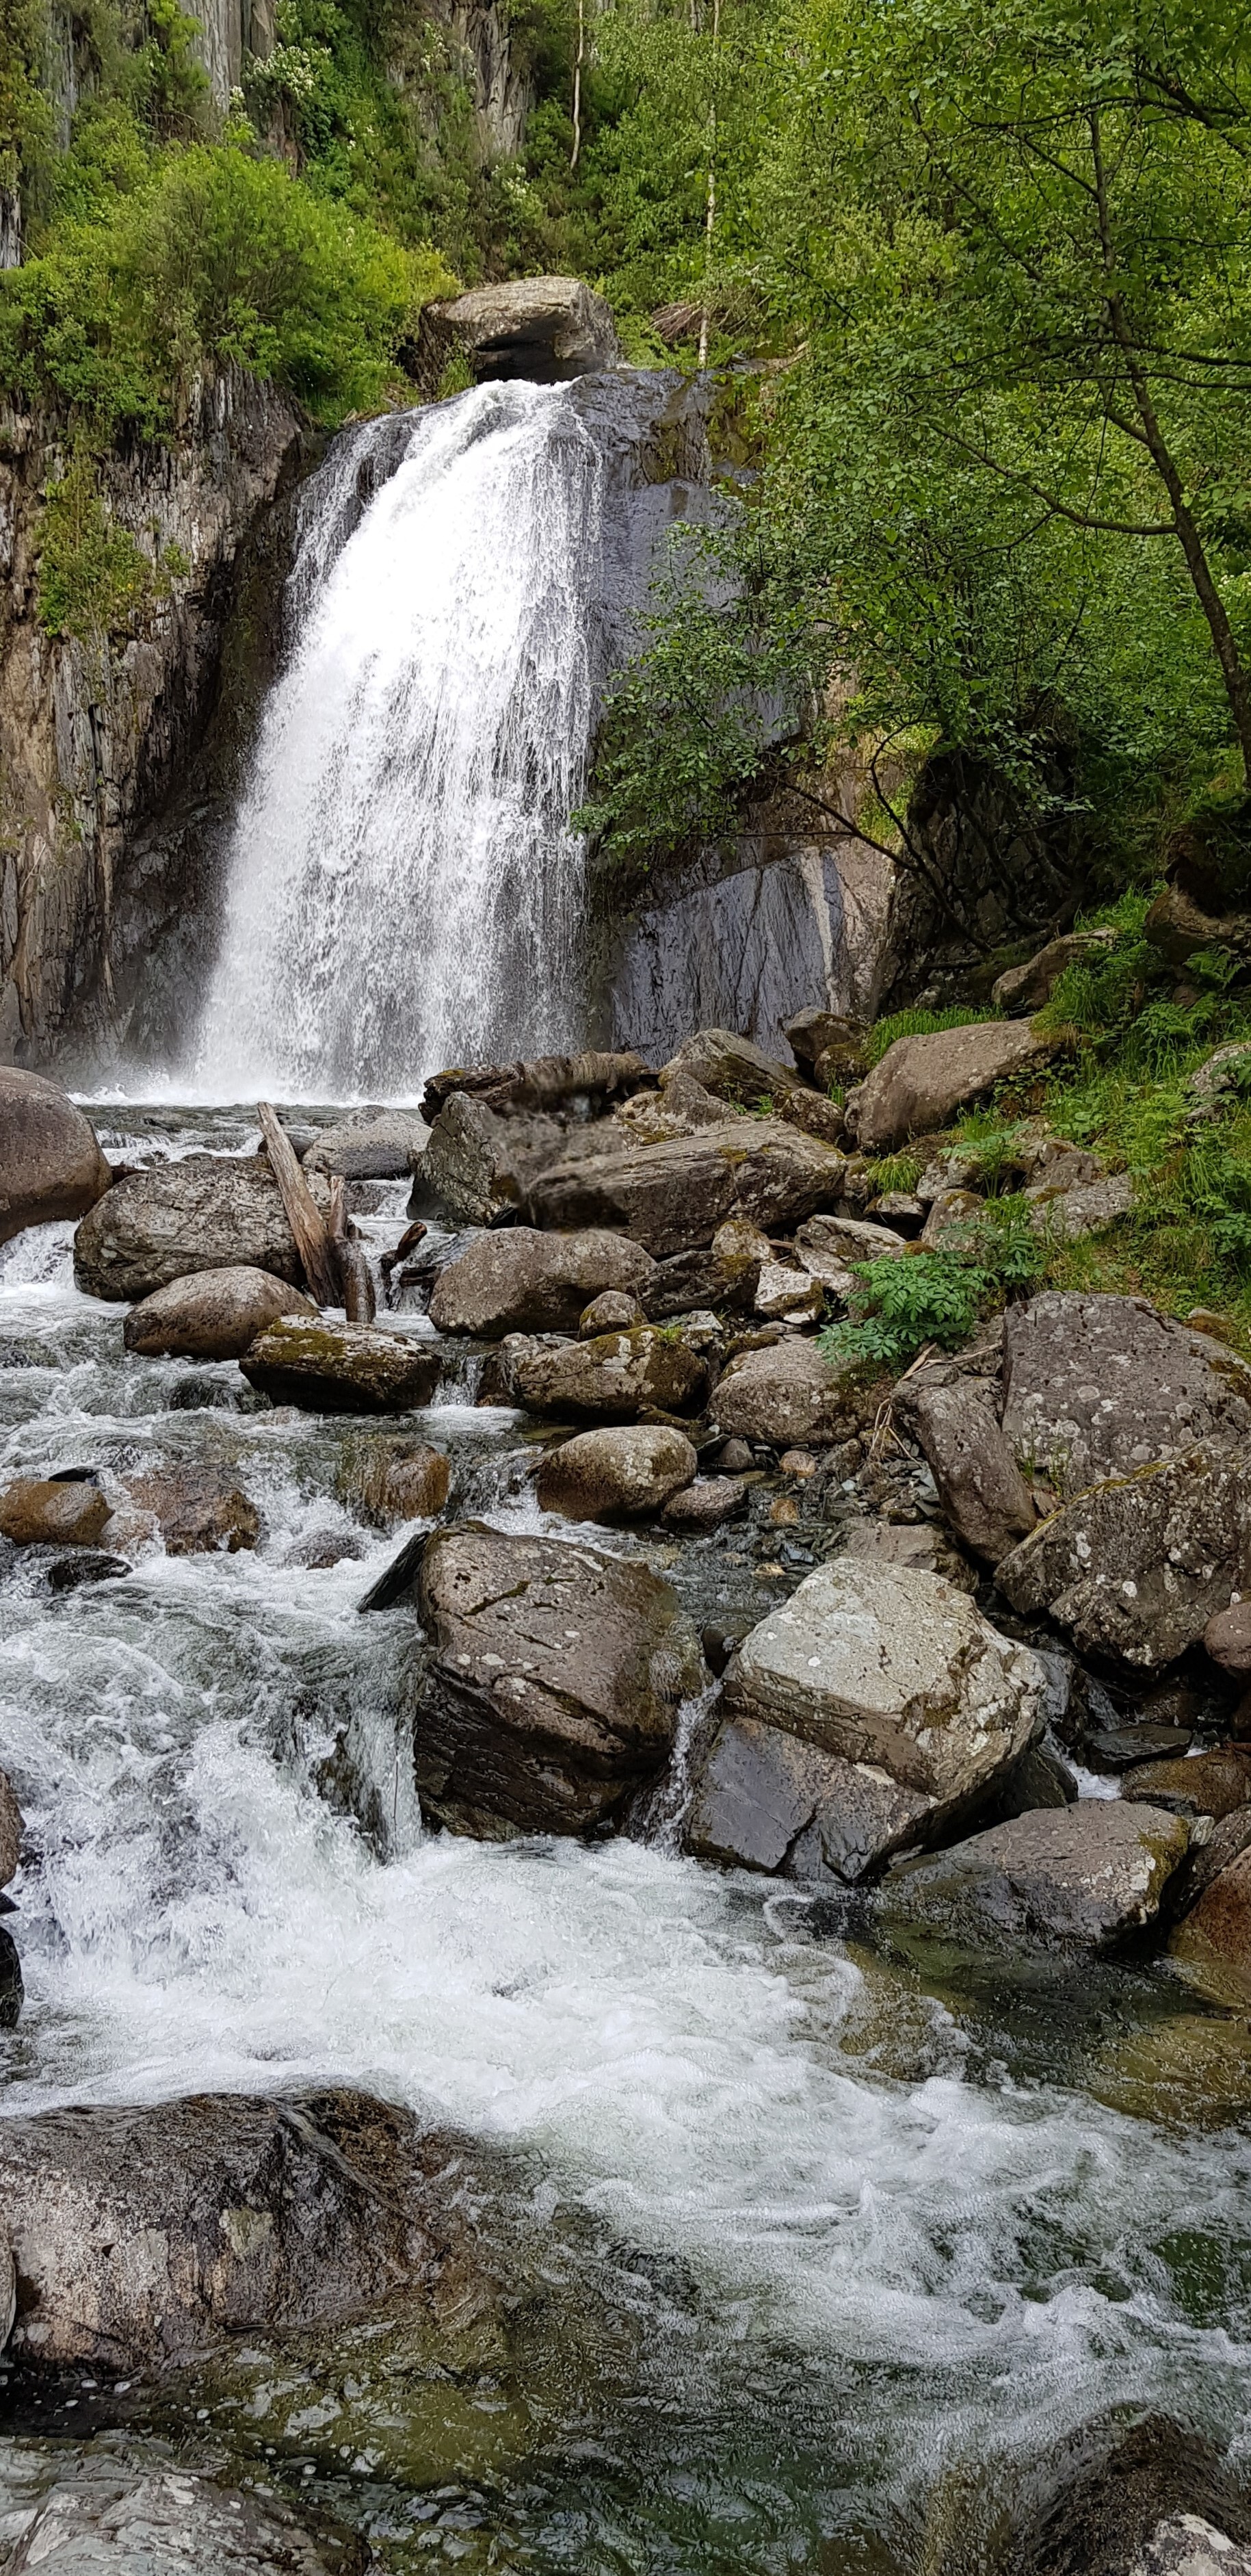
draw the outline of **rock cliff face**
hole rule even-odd
[[[60,1058],[69,1028],[83,1047],[126,1020],[132,971],[154,932],[186,905],[188,861],[178,837],[143,838],[182,780],[216,710],[228,624],[246,575],[250,547],[281,544],[280,516],[269,507],[292,480],[305,446],[299,420],[285,400],[238,374],[199,387],[179,441],[112,457],[103,471],[107,506],[151,558],[179,566],[129,639],[114,645],[48,637],[39,621],[37,592],[42,492],[64,465],[54,425],[7,411],[0,415],[0,1060],[38,1065]]]

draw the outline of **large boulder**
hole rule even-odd
[[[475,381],[518,378],[545,383],[563,382],[616,367],[622,358],[608,302],[579,278],[542,276],[475,288],[450,301],[427,306],[421,315],[420,344],[433,392],[445,365],[456,357],[467,363]]]
[[[270,2489],[263,2504],[252,2490],[233,2488],[189,2465],[184,2452],[128,2434],[99,2436],[85,2445],[0,2441],[0,2522],[5,2576],[49,2566],[60,2576],[286,2576],[363,2575],[365,2561],[336,2547],[328,2557]]]
[[[1246,2005],[1251,2002],[1251,1848],[1245,1848],[1205,1887],[1196,1905],[1173,1934],[1169,1949],[1191,1978],[1221,2000]]]
[[[826,1446],[855,1432],[858,1426],[853,1400],[846,1380],[824,1359],[815,1341],[793,1336],[735,1355],[717,1383],[710,1407],[723,1434],[784,1449],[796,1445]]]
[[[657,1267],[642,1247],[603,1229],[560,1235],[520,1226],[481,1237],[440,1273],[430,1302],[430,1319],[438,1331],[490,1338],[509,1332],[575,1331],[587,1303],[605,1290],[641,1290]]]
[[[446,2141],[421,2135],[413,2114],[349,2089],[328,2088],[287,2099],[203,2094],[143,2108],[79,2107],[0,2122],[0,2241],[13,2248],[20,2287],[13,2347],[47,2364],[177,2361],[207,2351],[225,2335],[343,2323],[400,2294],[430,2310],[465,2257],[466,2235],[440,2209],[435,2179],[450,2155]]]
[[[651,1145],[601,1144],[592,1128],[584,1152],[549,1165],[530,1185],[529,1202],[532,1221],[546,1229],[604,1225],[631,1235],[659,1260],[710,1244],[719,1227],[732,1217],[747,1216],[771,1234],[784,1233],[840,1196],[846,1159],[829,1145],[773,1118],[738,1118]]]
[[[250,1383],[279,1403],[292,1403],[307,1410],[342,1413],[397,1412],[429,1404],[441,1370],[437,1352],[395,1332],[340,1324],[319,1316],[316,1321],[282,1317],[259,1336],[239,1364]]]
[[[266,1160],[194,1156],[133,1171],[114,1184],[78,1227],[73,1248],[77,1284],[91,1294],[112,1300],[139,1300],[189,1274],[249,1267],[299,1286],[304,1275],[276,1182]],[[314,1175],[308,1184],[323,1211],[329,1207],[329,1185],[324,1176]]]
[[[1114,1949],[1141,1935],[1156,1919],[1167,1884],[1187,1853],[1190,1829],[1182,1818],[1148,1805],[1126,1806],[1114,1800],[1091,1799],[1033,1810],[979,1833],[933,1858],[904,1867],[888,1882],[883,1899],[891,1916],[956,1939],[1010,1939],[1079,1945],[1097,1952]]]
[[[343,1444],[335,1486],[340,1498],[372,1525],[387,1528],[400,1521],[437,1516],[446,1503],[452,1474],[447,1456],[427,1443],[399,1435],[373,1432]]]
[[[226,1470],[203,1464],[183,1464],[132,1475],[125,1480],[128,1495],[141,1514],[150,1514],[169,1556],[252,1550],[260,1536],[260,1517],[255,1505]]]
[[[936,1574],[845,1557],[820,1567],[745,1638],[727,1680],[727,1702],[736,1714],[769,1723],[850,1764],[875,1766],[926,1802],[910,1822],[917,1840],[969,1812],[1024,1750],[1044,1722],[1050,1695],[1049,1673],[1038,1655],[996,1632],[964,1591]]]
[[[958,1538],[976,1555],[994,1566],[1034,1527],[1037,1516],[1033,1498],[998,1419],[991,1389],[973,1378],[952,1377],[948,1383],[929,1385],[922,1374],[909,1401],[906,1389],[904,1410],[926,1456],[948,1521]]]
[[[657,1771],[673,1745],[679,1701],[702,1686],[703,1670],[696,1640],[670,1587],[637,1562],[597,1555],[584,1547],[466,1525],[436,1534],[423,1551],[417,1601],[433,1654],[415,1727],[415,1772],[424,1811],[456,1831],[494,1840],[534,1832],[585,1833],[611,1816],[631,1791]]]
[[[54,1082],[8,1065],[0,1068],[0,1243],[6,1242],[28,1226],[85,1215],[109,1188],[112,1175],[88,1118]]]
[[[0,1537],[17,1546],[48,1545],[94,1548],[110,1515],[109,1502],[94,1480],[69,1477],[53,1479],[19,1478],[0,1493]]]
[[[680,1431],[664,1426],[630,1426],[587,1431],[547,1453],[540,1464],[535,1488],[540,1507],[574,1520],[614,1522],[656,1514],[670,1497],[695,1479],[698,1461],[694,1446]]]
[[[1251,1454],[1242,1440],[1202,1442],[1179,1457],[1092,1485],[1043,1522],[998,1565],[996,1582],[1015,1610],[1030,1617],[1044,1612],[1070,1634],[1080,1654],[1111,1657],[1140,1671],[1163,1667],[1201,1639],[1208,1621],[1251,1585]]]
[[[749,1315],[753,1310],[761,1272],[769,1251],[768,1243],[745,1220],[732,1220],[715,1235],[712,1244],[656,1263],[640,1295],[646,1319],[655,1323],[697,1310]]]
[[[428,1142],[429,1130],[417,1112],[393,1109],[358,1111],[324,1131],[302,1159],[305,1173],[322,1172],[357,1180],[402,1178],[414,1169]]]
[[[806,1743],[783,1729],[744,1716],[725,1719],[697,1770],[686,1835],[687,1847],[699,1857],[795,1878],[856,1884],[898,1851],[922,1837],[934,1802],[922,1791],[896,1782],[880,1766],[850,1761]]]
[[[1067,1497],[1108,1476],[1125,1475],[1210,1438],[1251,1436],[1251,1371],[1220,1342],[1161,1316],[1147,1301],[1136,1297],[1045,1291],[1005,1313],[1003,1431],[1019,1461]]]
[[[967,1024],[948,1031],[898,1038],[863,1083],[850,1092],[844,1110],[845,1123],[864,1153],[880,1153],[945,1125],[954,1112],[994,1088],[1002,1079],[1035,1069],[1049,1054],[1052,1042],[1035,1034],[1030,1021],[1010,1020]]]
[[[663,1093],[692,1081],[706,1093],[737,1108],[764,1107],[806,1131],[837,1145],[842,1132],[842,1112],[827,1098],[815,1092],[787,1066],[769,1057],[752,1040],[712,1027],[686,1040],[658,1077]]]
[[[182,1356],[213,1360],[239,1359],[263,1330],[282,1315],[317,1315],[317,1307],[289,1283],[261,1269],[242,1266],[186,1275],[143,1299],[126,1317],[122,1333],[126,1351],[143,1356]]]
[[[709,1373],[706,1361],[676,1334],[645,1326],[555,1346],[522,1343],[510,1351],[510,1378],[515,1400],[535,1413],[623,1422],[636,1419],[640,1413],[688,1414],[698,1412],[708,1391]]]
[[[432,1210],[463,1226],[494,1227],[516,1223],[523,1214],[532,1180],[546,1164],[558,1162],[585,1142],[585,1135],[572,1137],[554,1115],[502,1115],[471,1093],[457,1091],[449,1097],[430,1128],[428,1143],[416,1167],[410,1208]]]
[[[1024,963],[1006,970],[994,983],[990,997],[995,1008],[1009,1017],[1038,1012],[1049,1000],[1060,978],[1070,966],[1091,958],[1115,944],[1117,933],[1111,929],[1072,932],[1055,938]]]
[[[1251,2576],[1251,2545],[1238,2544],[1206,2518],[1193,2512],[1177,2511],[1159,2523],[1128,2570],[1128,2576]]]

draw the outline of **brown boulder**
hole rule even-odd
[[[21,1844],[25,1821],[7,1772],[0,1771],[0,1887],[7,1885],[15,1875],[20,1861]]]
[[[22,1478],[14,1481],[0,1495],[0,1537],[20,1546],[44,1544],[94,1548],[110,1515],[110,1507],[100,1488],[90,1481]]]
[[[358,1510],[367,1523],[384,1528],[401,1521],[437,1516],[446,1503],[450,1487],[450,1465],[447,1456],[426,1443],[379,1434],[348,1443],[337,1477],[337,1491],[343,1501]]]
[[[626,1290],[608,1288],[592,1299],[578,1318],[578,1338],[593,1339],[609,1331],[630,1331],[643,1324],[647,1319],[637,1298]]]
[[[1222,1670],[1240,1680],[1251,1677],[1251,1600],[1239,1599],[1215,1614],[1207,1623],[1202,1640],[1205,1650]]]
[[[540,1508],[576,1520],[612,1522],[654,1515],[680,1487],[690,1485],[697,1468],[697,1453],[688,1438],[668,1427],[626,1426],[587,1431],[547,1453],[541,1461],[535,1487]]]
[[[0,1244],[29,1226],[85,1215],[109,1188],[112,1175],[88,1118],[55,1083],[9,1065],[0,1067]]]
[[[773,1114],[834,1145],[842,1134],[842,1111],[796,1076],[792,1069],[767,1056],[753,1041],[714,1027],[689,1038],[658,1076],[662,1092],[692,1081],[706,1094],[739,1108],[767,1107]]]
[[[1169,1948],[1191,1978],[1220,1999],[1246,2005],[1251,1999],[1251,1848],[1245,1848],[1206,1888],[1194,1908],[1174,1933]]]
[[[281,1318],[258,1337],[239,1365],[251,1383],[278,1403],[292,1403],[307,1410],[341,1413],[401,1412],[429,1404],[438,1380],[440,1365],[437,1353],[398,1334],[379,1329],[336,1324],[322,1316],[315,1323]]]
[[[210,1552],[236,1552],[255,1548],[260,1532],[260,1517],[256,1507],[225,1471],[208,1466],[179,1465],[125,1478],[126,1490],[140,1511],[152,1514],[168,1555],[179,1556]]]
[[[424,1547],[418,1604],[433,1654],[415,1727],[415,1771],[423,1809],[453,1830],[492,1840],[523,1833],[585,1833],[611,1815],[629,1793],[658,1770],[673,1744],[679,1700],[699,1688],[704,1675],[696,1641],[671,1589],[637,1562],[598,1555],[573,1543],[504,1535],[469,1524],[436,1534]]]
[[[77,1283],[90,1294],[111,1300],[142,1300],[180,1278],[209,1271],[253,1268],[299,1286],[303,1273],[276,1182],[266,1160],[192,1156],[128,1173],[111,1187],[76,1230],[74,1256]],[[329,1204],[329,1182],[316,1174],[308,1184],[323,1213]]]
[[[664,1506],[660,1517],[664,1527],[684,1535],[698,1536],[719,1528],[742,1512],[746,1506],[748,1487],[741,1476],[723,1474],[694,1481],[674,1494]]]
[[[574,1331],[588,1302],[604,1290],[637,1291],[650,1279],[656,1266],[641,1246],[601,1229],[561,1236],[519,1226],[482,1236],[440,1273],[430,1302],[430,1318],[437,1331],[491,1338],[510,1332]]]
[[[1037,1068],[1051,1051],[1051,1041],[1036,1035],[1030,1022],[1017,1020],[971,1023],[947,1031],[898,1038],[863,1082],[849,1095],[844,1112],[845,1123],[864,1153],[879,1153],[945,1125],[955,1111],[977,1099],[1007,1077]]]
[[[510,1352],[511,1383],[516,1401],[533,1412],[627,1422],[646,1411],[673,1415],[698,1412],[708,1390],[708,1364],[676,1334],[646,1326],[561,1345],[521,1344]]]
[[[727,1118],[720,1124],[648,1146],[600,1144],[595,1129],[589,1131],[586,1151],[549,1165],[530,1186],[529,1205],[533,1222],[546,1229],[603,1225],[631,1235],[659,1260],[709,1244],[720,1226],[732,1216],[748,1216],[772,1234],[782,1234],[839,1196],[846,1159],[829,1145],[775,1118]]]
[[[185,1275],[143,1299],[126,1317],[122,1336],[128,1352],[148,1356],[174,1355],[213,1360],[238,1359],[266,1326],[285,1314],[317,1315],[318,1308],[291,1284],[257,1268],[238,1267]]]
[[[1193,1815],[1206,1814],[1218,1822],[1251,1803],[1251,1754],[1241,1754],[1231,1748],[1219,1748],[1191,1757],[1146,1762],[1133,1768],[1124,1781],[1121,1794],[1129,1801],[1144,1801]]]
[[[991,999],[995,1008],[1008,1016],[1032,1013],[1041,1010],[1050,999],[1058,981],[1067,968],[1115,944],[1116,933],[1108,929],[1070,933],[1053,939],[1025,963],[1006,970],[992,986]]]

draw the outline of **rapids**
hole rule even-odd
[[[1118,2412],[1167,2411],[1225,2445],[1244,2442],[1251,2385],[1251,2148],[1213,2104],[1169,2090],[1169,2047],[1188,2008],[1162,1969],[976,1987],[942,1961],[893,1956],[863,1914],[678,1857],[664,1828],[651,1841],[491,1846],[423,1833],[404,1758],[405,1673],[418,1639],[408,1610],[361,1619],[355,1606],[396,1542],[359,1528],[335,1493],[341,1427],[263,1406],[232,1365],[122,1359],[121,1314],[74,1289],[68,1226],[23,1235],[0,1255],[0,1401],[5,1471],[199,1457],[236,1466],[264,1514],[256,1553],[171,1560],[154,1542],[129,1577],[53,1597],[18,1575],[0,1589],[0,1744],[42,1858],[15,1883],[28,2008],[1,2046],[7,2110],[345,2077],[433,2112],[502,2151],[505,2224],[533,2248],[544,2292],[519,2321],[511,2365],[423,2375],[345,2338],[342,2382],[252,2351],[232,2380],[144,2398],[143,2422],[209,2424],[228,2455],[335,2507],[408,2569],[436,2551],[476,2567],[769,2571],[995,2567],[995,2522],[1044,2458]],[[519,1418],[460,1400],[431,1411],[430,1434],[452,1454],[459,1503],[508,1527],[537,1526]],[[254,1144],[246,1114],[110,1112],[101,1139],[115,1157]],[[723,1545],[603,1537],[665,1563],[696,1609],[750,1604],[754,1574]],[[364,1553],[317,1572],[294,1561],[300,1541],[328,1529],[351,1535]],[[379,1245],[398,1231],[403,1188],[370,1224]]]

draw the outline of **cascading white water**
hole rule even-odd
[[[567,388],[495,383],[413,416],[406,453],[339,552],[345,508],[373,440],[394,440],[393,419],[352,436],[309,488],[294,581],[300,629],[290,665],[273,692],[232,838],[224,938],[198,1036],[199,1067],[217,1093],[313,1098],[410,1095],[428,1070],[463,1059],[546,1049],[575,1038],[583,847],[567,823],[579,800],[594,700],[602,474],[598,452]]]

